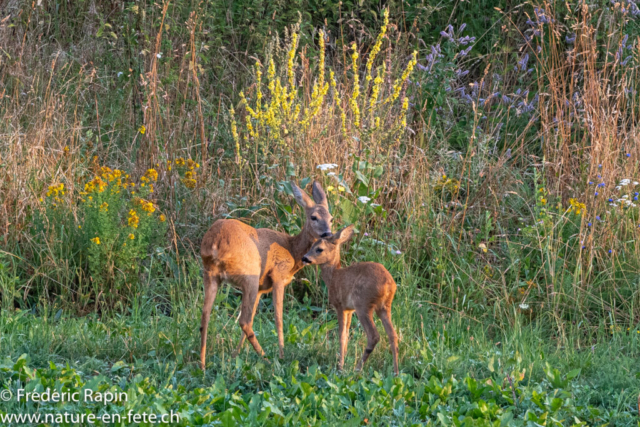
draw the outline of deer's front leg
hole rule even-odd
[[[275,325],[278,336],[279,354],[280,359],[284,358],[284,347],[283,324],[283,309],[284,291],[285,285],[283,281],[274,282],[273,287],[272,295],[275,315]]]

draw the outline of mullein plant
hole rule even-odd
[[[317,66],[303,68],[298,65],[297,51],[299,40],[297,32],[291,35],[284,61],[280,63],[273,58],[268,59],[266,69],[266,83],[263,77],[264,64],[257,60],[254,69],[254,83],[251,87],[251,97],[244,91],[240,92],[240,109],[229,108],[230,129],[234,141],[236,162],[243,166],[253,156],[256,166],[267,163],[264,156],[276,162],[283,156],[290,156],[293,151],[302,144],[307,144],[323,134],[337,135],[352,144],[362,140],[371,141],[373,149],[386,144],[385,151],[405,134],[410,99],[405,94],[407,82],[417,63],[417,53],[413,52],[405,64],[390,66],[382,62],[379,54],[385,46],[389,24],[386,10],[383,24],[372,49],[365,60],[361,55],[357,43],[350,44],[350,60],[345,73],[337,72],[327,66],[325,58],[327,35],[323,30],[318,31]],[[395,46],[390,43],[386,48],[394,50]],[[262,160],[258,165],[258,154]]]

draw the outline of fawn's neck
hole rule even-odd
[[[322,278],[326,285],[330,292],[330,290],[332,285],[332,281],[335,271],[341,268],[340,261],[340,255],[339,250],[334,257],[332,261],[325,263],[320,265],[321,274]]]

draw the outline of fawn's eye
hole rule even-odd
[[[311,216],[311,220],[313,221],[317,221],[318,218],[315,216]]]
[[[322,253],[323,251],[323,249],[319,248],[316,250],[316,253]]]

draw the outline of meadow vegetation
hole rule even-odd
[[[640,382],[640,87],[640,9],[637,0],[560,2],[491,0],[468,2],[345,2],[196,1],[8,0],[0,10],[0,389],[127,390],[127,403],[69,404],[0,403],[0,413],[179,411],[182,425],[364,425],[638,425]],[[217,218],[233,218],[296,235],[305,221],[291,194],[290,179],[302,186],[319,179],[327,193],[336,229],[354,223],[357,235],[343,249],[343,264],[370,260],[383,263],[398,283],[392,318],[398,334],[400,375],[394,378],[387,343],[383,338],[361,374],[353,371],[367,338],[355,319],[343,374],[336,371],[338,325],[316,266],[298,272],[285,297],[285,358],[279,361],[271,298],[263,298],[253,325],[271,363],[262,362],[247,346],[237,358],[230,356],[238,337],[239,293],[225,285],[218,294],[209,331],[209,363],[204,374],[198,369],[199,321],[203,297],[199,241]]]

